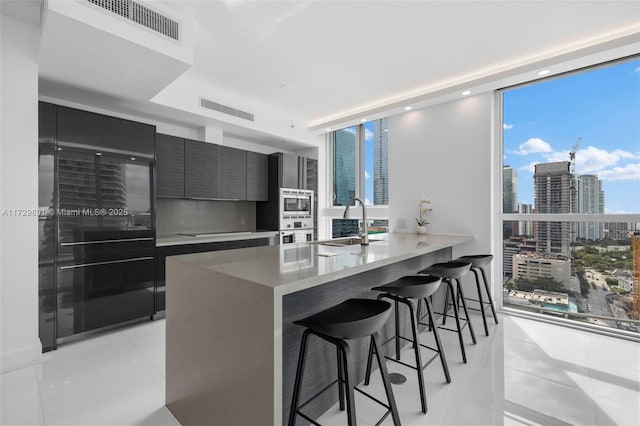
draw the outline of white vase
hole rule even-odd
[[[422,225],[417,227],[417,234],[427,234],[427,230],[426,225]]]

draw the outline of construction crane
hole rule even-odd
[[[569,154],[570,164],[570,187],[571,191],[570,196],[571,196],[570,205],[570,213],[575,213],[577,209],[576,185],[575,164],[575,160],[578,149],[581,143],[582,138],[580,136],[576,142],[571,149]]]
[[[574,145],[573,145],[572,149],[569,154],[569,158],[571,162],[571,175],[575,177],[575,162],[576,154],[578,150],[581,143],[582,138],[580,137],[579,137]]]

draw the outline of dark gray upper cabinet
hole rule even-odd
[[[247,151],[247,201],[268,201],[268,155]]]
[[[219,156],[220,198],[228,199],[247,200],[247,152],[242,150],[225,146],[219,146]]]
[[[304,158],[305,164],[305,180],[304,189],[313,190],[315,194],[317,194],[318,188],[318,161],[314,159],[308,158]]]
[[[219,176],[218,172],[219,154],[219,146],[214,144],[185,139],[185,197],[190,198],[222,198],[219,191]]]
[[[106,148],[114,152],[129,154],[141,154],[149,156],[154,155],[154,148],[155,126],[80,110],[59,106],[57,110],[58,124],[58,143],[63,146],[67,145],[100,148]]]
[[[279,167],[280,172],[279,175],[279,188],[295,188],[300,189],[299,174],[299,157],[295,155],[284,153],[278,153]]]
[[[185,197],[185,143],[184,139],[173,136],[161,134],[157,134],[155,144],[156,168],[156,195],[160,197],[177,197],[181,198]]]

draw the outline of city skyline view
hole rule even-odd
[[[602,182],[602,188],[606,194],[604,213],[640,213],[640,60],[635,60],[509,90],[503,92],[503,165],[511,166],[517,174],[517,202],[534,205],[534,192],[533,175],[536,164],[564,161],[570,161],[570,154],[577,146],[574,165],[576,175],[593,174]]]

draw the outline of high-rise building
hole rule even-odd
[[[356,190],[355,186],[356,182],[356,133],[350,129],[343,129],[334,133],[334,196],[334,205],[343,206],[355,195]]]
[[[374,196],[373,205],[388,205],[389,196],[388,191],[389,186],[388,179],[388,120],[387,117],[374,121],[374,160],[373,171],[374,185],[373,190]]]
[[[533,236],[534,232],[533,221],[518,221],[514,222],[513,229],[513,236]],[[516,208],[516,212],[520,214],[527,214],[532,213],[533,209],[531,204],[521,203],[517,203]]]
[[[570,213],[571,207],[571,189],[572,179],[570,171],[570,162],[565,162],[542,163],[535,165],[534,181],[535,209],[536,213]],[[570,256],[570,235],[571,227],[569,222],[550,222],[538,221],[535,232],[538,243],[538,252],[545,253],[559,254],[565,256]]]
[[[511,166],[505,165],[503,168],[503,213],[512,213],[517,211],[517,177],[517,173]]]
[[[551,278],[561,283],[566,287],[570,285],[571,275],[571,260],[563,256],[544,255],[532,253],[521,253],[513,255],[512,261],[513,277],[518,278],[530,279],[531,280],[542,277]]]
[[[575,209],[574,213],[585,214],[604,214],[604,192],[602,189],[602,182],[594,175],[581,175],[576,177],[574,182],[575,190]],[[577,222],[575,235],[576,239],[589,240],[599,240],[604,238],[604,222]]]

